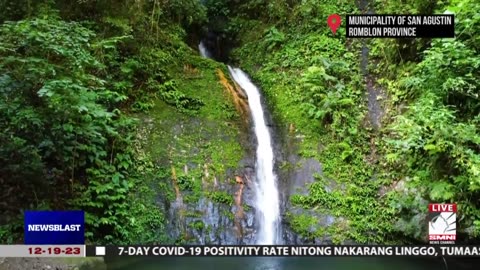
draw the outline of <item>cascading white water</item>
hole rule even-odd
[[[256,209],[259,213],[259,230],[257,243],[261,245],[272,245],[280,243],[279,229],[280,219],[280,207],[279,194],[277,186],[277,178],[274,169],[274,157],[270,132],[266,124],[264,113],[260,97],[261,97],[259,89],[255,86],[244,72],[238,68],[233,68],[228,66],[231,76],[246,93],[248,98],[248,102],[254,124],[254,132],[257,140],[256,161],[256,181],[255,185],[256,199]],[[204,57],[211,58],[210,54],[202,42],[199,45],[200,54]]]
[[[255,135],[257,139],[256,162],[256,208],[259,212],[260,223],[259,225],[260,229],[257,241],[262,245],[269,245],[278,244],[280,239],[279,234],[280,212],[279,192],[277,186],[277,178],[274,169],[274,158],[270,132],[266,124],[262,105],[260,97],[260,91],[251,81],[248,77],[241,69],[228,66],[230,72],[233,78],[247,94],[249,107],[253,118]]]
[[[199,47],[199,51],[202,56],[207,58],[211,58],[211,56],[204,44],[203,42],[200,42]]]

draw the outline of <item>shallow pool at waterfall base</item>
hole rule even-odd
[[[379,258],[373,257],[325,257],[321,258],[301,257],[292,258],[264,257],[197,257],[141,258],[138,257],[134,258],[120,258],[114,261],[108,262],[108,270],[201,270],[205,269],[214,270],[457,270],[478,269],[479,262],[475,258],[476,261],[460,259],[455,259],[456,261],[449,259],[445,261],[441,258],[429,258],[383,257]]]

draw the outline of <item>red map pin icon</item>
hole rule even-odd
[[[341,23],[341,17],[337,14],[333,14],[329,16],[327,20],[327,23],[333,33],[334,34],[335,34]]]

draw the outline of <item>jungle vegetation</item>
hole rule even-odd
[[[207,117],[219,122],[238,118],[231,103],[222,96],[198,91],[191,78],[181,72],[186,66],[211,71],[223,67],[198,57],[197,45],[207,28],[213,29],[235,44],[228,60],[247,71],[261,88],[278,125],[303,136],[300,155],[320,160],[324,171],[309,188],[309,194],[292,196],[292,203],[339,217],[334,227],[309,230],[317,221],[307,215],[287,215],[290,224],[296,232],[307,238],[319,237],[328,231],[339,242],[349,238],[362,243],[416,242],[422,240],[429,201],[458,203],[457,229],[466,242],[480,236],[480,3],[474,0],[428,1],[419,0],[395,1],[375,0],[368,4],[377,13],[425,14],[454,12],[456,38],[446,39],[397,39],[347,40],[342,26],[334,36],[326,25],[328,15],[362,13],[354,0],[244,0],[169,1],[157,0],[16,0],[0,0],[0,203],[3,215],[0,221],[0,241],[5,244],[22,242],[24,209],[82,209],[86,212],[87,240],[97,243],[147,243],[163,241],[165,234],[165,214],[147,195],[151,188],[144,180],[153,176],[168,180],[168,171],[160,170],[150,156],[144,154],[138,144],[138,129],[141,123],[135,115],[151,113],[158,100],[183,117]],[[368,82],[375,86],[382,117],[380,127],[375,127],[369,122]],[[239,145],[224,146],[220,140],[209,145],[211,153],[225,149],[234,157]],[[223,162],[235,165],[236,159],[228,160],[211,154],[213,162],[221,172]],[[369,47],[368,65],[362,70],[360,52],[363,45]],[[213,75],[203,77],[202,86],[217,84],[217,78]],[[325,190],[326,182],[334,182],[340,187],[330,193]],[[229,203],[232,199],[223,194],[214,196]],[[187,188],[194,189],[198,184],[187,182]]]

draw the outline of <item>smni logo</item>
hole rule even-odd
[[[429,204],[429,210],[430,214],[429,217],[429,236],[430,244],[454,244],[456,239],[456,216],[457,208],[456,204]]]

